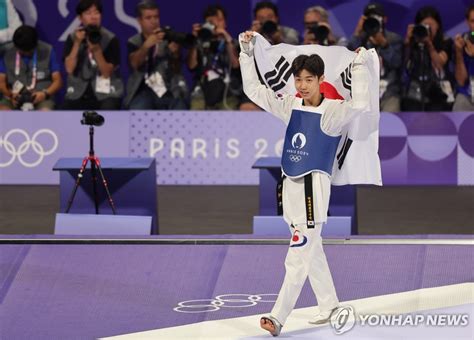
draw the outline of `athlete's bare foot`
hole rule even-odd
[[[278,336],[279,335],[281,330],[281,326],[278,324],[275,323],[278,321],[274,320],[273,320],[267,317],[262,317],[260,320],[260,324],[261,328],[269,332],[270,334],[274,336]]]

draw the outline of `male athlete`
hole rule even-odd
[[[336,152],[343,129],[355,116],[368,112],[370,105],[367,62],[369,54],[363,47],[359,50],[352,64],[352,99],[347,101],[327,99],[320,93],[320,86],[324,79],[324,62],[319,55],[298,55],[291,64],[296,89],[301,97],[283,94],[277,94],[259,82],[254,59],[255,32],[246,31],[239,36],[241,48],[240,62],[245,94],[256,104],[284,121],[287,126],[282,161],[282,169],[284,176],[282,196],[284,220],[289,224],[292,236],[285,264],[286,274],[276,302],[269,316],[260,318],[260,326],[274,336],[278,336],[290,313],[294,307],[303,285],[308,276],[317,299],[320,313],[310,323],[323,324],[329,321],[332,314],[339,306],[339,302],[323,248],[321,234],[322,224],[326,222],[330,195],[332,169]]]

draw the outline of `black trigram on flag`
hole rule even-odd
[[[341,169],[343,165],[347,154],[353,142],[353,140],[349,139],[347,133],[343,145],[340,151],[337,155],[338,167],[339,171]]]
[[[291,67],[288,61],[287,61],[282,55],[275,66],[275,69],[271,71],[264,74],[264,77],[269,87],[275,92],[281,90],[286,84],[292,73]]]
[[[352,97],[351,84],[351,69],[352,63],[348,65],[348,66],[340,75],[342,80],[342,84],[344,88],[345,88],[350,92],[350,96]]]

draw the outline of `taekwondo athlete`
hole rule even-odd
[[[287,126],[282,161],[282,169],[284,176],[282,192],[283,214],[285,220],[289,225],[292,236],[285,262],[286,274],[276,302],[269,316],[260,318],[260,326],[275,336],[279,335],[286,320],[295,305],[307,276],[317,298],[320,312],[310,323],[321,324],[328,322],[332,313],[339,307],[339,302],[322,244],[321,232],[322,226],[327,220],[331,183],[331,174],[336,153],[343,130],[355,117],[369,110],[370,103],[368,70],[365,64],[370,54],[363,47],[358,51],[352,64],[352,100],[336,100],[324,98],[320,91],[320,85],[324,80],[324,63],[319,55],[300,55],[293,60],[292,67],[296,89],[302,97],[285,94],[278,94],[260,83],[255,65],[254,50],[257,33],[248,31],[239,35],[239,41],[241,46],[240,61],[244,92],[255,104],[284,121]],[[287,149],[289,154],[284,154]]]

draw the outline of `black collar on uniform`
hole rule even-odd
[[[319,103],[316,107],[320,106],[325,98],[323,93],[321,93],[321,99]],[[304,99],[302,99],[302,106],[306,106],[305,103]]]

